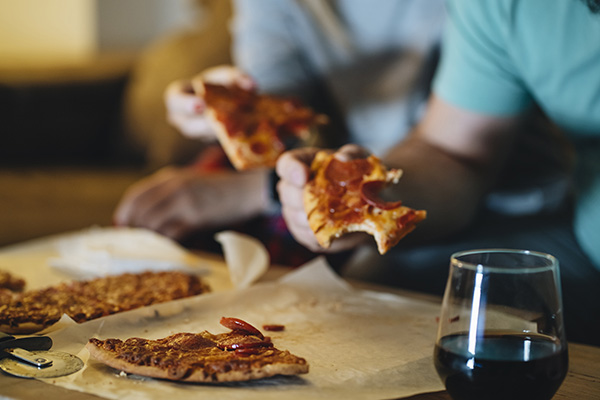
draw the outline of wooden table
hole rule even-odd
[[[596,347],[578,344],[569,343],[569,370],[565,380],[553,399],[575,399],[579,400],[594,399],[600,399],[600,347]],[[47,384],[39,381],[12,377],[0,373],[0,398],[32,400],[42,398],[46,400],[70,400],[80,399],[85,400],[100,399],[93,395],[71,391],[60,387]],[[430,301],[439,302],[438,298],[421,294],[358,282],[351,282],[356,288],[382,291]],[[450,400],[450,396],[444,391],[420,394],[407,398],[413,400]],[[288,271],[283,268],[272,268],[263,280],[275,279]]]
[[[572,343],[569,346],[569,371],[561,387],[553,398],[554,400],[565,399],[587,400],[600,399],[600,348]],[[445,390],[440,392],[422,394],[406,398],[412,400],[452,400]]]
[[[569,343],[569,367],[567,375],[563,383],[553,398],[553,400],[567,399],[582,400],[595,400],[600,399],[600,347],[585,345],[574,343]],[[389,292],[403,296],[441,303],[441,299],[428,295],[392,288],[358,282],[351,282],[354,287]],[[408,400],[452,400],[447,391],[439,391],[441,392],[426,393],[404,398]]]

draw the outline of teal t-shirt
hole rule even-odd
[[[574,231],[581,246],[600,269],[600,14],[592,14],[583,0],[450,0],[448,4],[449,20],[443,48],[442,57],[433,85],[435,93],[444,100],[461,108],[491,115],[512,115],[520,112],[535,103],[572,139],[577,151],[577,166],[575,180],[577,195],[574,225]]]

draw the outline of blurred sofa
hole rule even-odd
[[[126,188],[140,178],[167,164],[183,164],[189,161],[200,148],[201,144],[184,138],[166,122],[163,95],[165,86],[175,79],[191,76],[208,67],[230,62],[228,22],[232,11],[229,1],[216,0],[203,3],[207,8],[197,28],[171,33],[151,44],[141,54],[122,56],[103,55],[85,64],[68,67],[0,69],[0,246],[96,225],[111,225],[113,211]]]

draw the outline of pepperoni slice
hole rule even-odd
[[[250,324],[242,320],[237,318],[227,317],[221,317],[220,324],[232,330],[242,331],[250,335],[256,336],[264,340],[264,335],[256,328]]]
[[[347,161],[341,161],[333,157],[326,168],[325,176],[329,181],[340,186],[347,186],[354,182],[360,181],[364,175],[368,175],[372,170],[372,166],[367,159],[358,159]]]
[[[400,207],[403,203],[400,201],[389,202],[382,199],[379,194],[385,187],[388,184],[384,181],[378,180],[380,181],[370,181],[362,182],[360,186],[360,194],[362,199],[368,204],[375,207],[385,210],[389,210]]]

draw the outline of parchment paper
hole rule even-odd
[[[222,246],[226,263],[230,274],[230,278],[234,287],[242,289],[250,286],[257,280],[267,271],[270,264],[270,259],[269,254],[266,249],[259,240],[247,235],[232,231],[224,231],[216,234],[215,238]]]
[[[214,290],[224,290],[233,288],[228,271],[222,263],[202,257],[168,242],[166,238],[150,236],[138,229],[103,228],[93,227],[85,230],[70,232],[44,237],[5,247],[0,250],[0,268],[26,280],[26,290],[42,288],[72,279],[92,279],[93,277],[145,270],[182,270],[199,275],[206,279]],[[103,237],[111,233],[117,233],[121,246],[110,246],[113,240]],[[103,272],[89,273],[91,266],[97,267]],[[159,247],[163,250],[160,257],[153,246]],[[76,264],[76,260],[83,261]],[[142,250],[149,247],[148,251]]]
[[[284,276],[279,282],[262,283],[243,289],[228,289],[224,283],[216,292],[123,313],[80,324],[66,322],[49,334],[54,340],[53,349],[78,355],[86,364],[83,370],[70,376],[44,381],[51,384],[112,399],[186,399],[208,398],[231,399],[293,399],[297,398],[336,399],[387,399],[444,389],[434,369],[432,357],[439,305],[404,298],[377,292],[355,290],[333,273],[322,257]],[[84,347],[90,337],[125,339],[131,337],[161,338],[177,332],[199,332],[205,330],[215,333],[228,331],[218,323],[222,316],[241,318],[259,328],[264,324],[284,324],[286,329],[281,332],[269,332],[275,346],[305,358],[311,367],[308,374],[291,377],[276,377],[245,383],[217,384],[186,384],[127,375],[90,359]],[[25,258],[48,256],[48,243],[40,243],[35,252],[36,246],[0,253],[0,264]],[[216,271],[215,282],[223,281],[223,274]]]
[[[125,273],[138,273],[147,271],[183,270],[198,271],[202,263],[200,259],[173,240],[169,238],[147,229],[127,227],[101,227],[95,226],[57,239],[55,247],[59,255],[48,260],[48,264],[54,268],[76,278],[87,279]]]
[[[247,289],[215,293],[129,312],[66,328],[51,335],[55,343],[53,349],[76,354],[86,362],[85,369],[73,375],[48,381],[53,384],[113,399],[215,398],[226,399],[322,398],[333,399],[387,399],[443,389],[433,367],[432,356],[438,306],[377,293],[356,291],[335,276],[320,258],[312,263],[286,276],[279,282],[259,284]],[[85,344],[90,337],[124,339],[131,337],[161,338],[177,332],[197,332],[205,330],[215,333],[228,331],[218,323],[222,316],[239,317],[260,328],[264,324],[285,324],[284,332],[269,332],[276,347],[289,350],[309,361],[310,373],[294,377],[276,377],[248,383],[216,385],[176,383],[126,375],[89,359]]]

